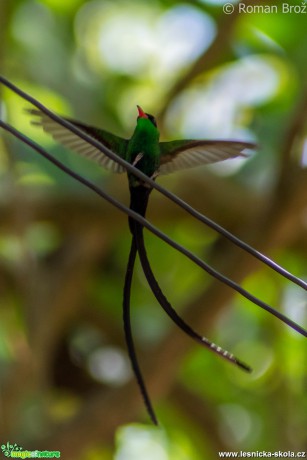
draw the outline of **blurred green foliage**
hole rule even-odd
[[[60,450],[64,459],[169,460],[218,459],[218,451],[306,451],[307,400],[306,395],[306,340],[255,306],[213,282],[211,278],[153,236],[145,233],[152,267],[173,306],[201,332],[248,362],[255,371],[248,376],[182,337],[160,311],[147,286],[138,265],[134,282],[132,309],[135,340],[162,427],[150,427],[129,368],[121,324],[122,288],[130,238],[125,218],[15,139],[3,135],[0,140],[0,382],[1,388],[0,443],[15,442],[27,449]],[[278,1],[279,13],[223,13],[223,1],[191,1],[77,0],[22,0],[11,2],[0,2],[0,72],[54,111],[129,137],[136,121],[136,103],[157,116],[163,138],[236,138],[259,142],[259,151],[249,159],[198,169],[159,179],[160,183],[184,198],[192,205],[261,250],[300,277],[306,277],[306,181],[307,42],[305,13],[284,14]],[[153,192],[148,217],[168,234],[241,283],[247,289],[306,327],[306,293],[246,256]],[[1,116],[76,170],[128,203],[127,178],[111,175],[56,145],[38,129],[32,126],[24,109],[28,104],[7,90],[1,87]],[[250,0],[250,7],[264,3]]]

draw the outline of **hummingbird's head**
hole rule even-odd
[[[140,106],[138,104],[137,106],[139,114],[138,116],[138,120],[142,118],[148,119],[155,127],[157,127],[157,123],[155,117],[152,115],[144,112]]]

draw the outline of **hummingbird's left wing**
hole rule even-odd
[[[248,142],[221,140],[177,140],[169,142],[159,142],[161,155],[159,173],[162,174],[167,174],[179,170],[216,162],[238,157],[249,157],[244,151],[256,148],[256,144]]]
[[[108,170],[113,172],[120,173],[125,172],[125,168],[115,161],[111,159],[99,150],[49,117],[42,111],[35,109],[31,109],[27,111],[38,118],[38,121],[32,121],[32,124],[38,125],[43,127],[44,131],[52,135],[55,140],[71,150],[94,161]],[[83,131],[101,143],[122,158],[125,159],[125,155],[127,144],[127,140],[99,128],[92,127],[68,118],[64,118],[69,122]]]

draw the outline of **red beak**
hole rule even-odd
[[[142,118],[148,118],[147,114],[145,113],[139,105],[137,105],[138,110],[139,114],[139,117]]]

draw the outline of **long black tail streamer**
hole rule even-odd
[[[249,366],[237,358],[235,356],[196,332],[181,318],[173,308],[163,293],[153,273],[148,259],[144,241],[142,226],[135,222],[134,230],[134,234],[141,263],[145,276],[150,287],[157,300],[166,313],[181,330],[198,343],[235,365],[248,372],[252,370]]]
[[[137,252],[137,248],[136,241],[133,230],[135,221],[129,216],[129,226],[132,237],[129,256],[126,271],[123,295],[123,313],[124,329],[127,347],[130,360],[133,371],[142,396],[144,401],[145,406],[153,424],[158,425],[158,421],[153,408],[138,361],[135,349],[132,333],[130,317],[131,286]],[[140,186],[138,187],[130,187],[130,209],[137,213],[144,218],[146,212],[149,196],[151,189]]]
[[[132,333],[130,317],[130,308],[131,286],[133,276],[133,272],[136,258],[137,250],[136,242],[134,237],[132,237],[130,251],[126,271],[124,288],[123,299],[123,317],[125,337],[129,356],[132,368],[144,401],[145,406],[153,424],[158,425],[158,421],[148,394],[144,380],[139,366],[134,344]]]

